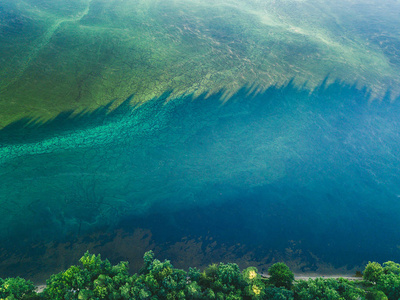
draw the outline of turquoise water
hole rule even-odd
[[[311,0],[294,1],[222,0],[0,0],[0,277],[23,276],[41,282],[51,274],[75,264],[87,249],[113,261],[129,260],[133,272],[141,267],[143,252],[153,249],[159,259],[168,258],[177,268],[204,267],[213,262],[237,262],[242,268],[253,265],[264,271],[275,261],[284,261],[296,272],[308,272],[353,274],[369,261],[400,261],[399,211],[400,207],[399,157],[400,67],[400,2],[396,0],[339,0],[335,1]]]
[[[166,101],[167,94],[134,108],[126,103],[107,115],[107,108],[75,116],[65,113],[46,123],[24,120],[11,124],[0,131],[1,150],[0,199],[2,205],[0,226],[3,261],[7,261],[1,271],[6,274],[29,269],[28,275],[48,272],[66,265],[83,250],[88,248],[115,259],[134,258],[142,251],[152,247],[163,257],[169,257],[177,266],[204,265],[214,260],[249,261],[263,269],[275,259],[284,259],[298,271],[319,271],[342,267],[350,272],[368,260],[399,260],[400,191],[399,158],[399,101],[389,102],[389,95],[381,101],[371,101],[367,91],[336,82],[318,87],[312,94],[289,84],[280,88],[272,87],[261,93],[253,93],[244,87],[223,105],[220,93],[207,98],[186,96]],[[16,255],[26,258],[23,267],[11,259]],[[139,229],[146,233],[132,242]]]

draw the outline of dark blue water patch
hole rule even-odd
[[[216,241],[218,245],[244,245],[234,253],[238,259],[250,252],[267,263],[274,259],[285,258],[285,250],[296,244],[297,254],[304,263],[304,271],[316,270],[321,262],[337,267],[359,265],[369,260],[399,260],[400,235],[396,229],[399,225],[400,193],[399,158],[400,148],[399,99],[390,102],[390,93],[381,101],[371,101],[367,91],[336,82],[330,85],[324,84],[311,93],[296,87],[291,83],[282,87],[272,87],[263,92],[254,94],[244,87],[225,103],[221,101],[223,91],[209,97],[202,95],[195,99],[189,95],[167,101],[170,93],[139,106],[131,107],[128,100],[111,113],[107,106],[90,113],[74,114],[67,112],[46,123],[23,119],[0,130],[0,200],[3,209],[0,217],[0,238],[4,246],[3,253],[23,253],[31,244],[52,245],[66,243],[93,243],[93,232],[103,232],[95,243],[105,246],[119,229],[133,232],[138,228],[149,229],[159,255],[171,254],[169,247],[185,238],[204,239],[203,247]],[[43,245],[40,250],[24,255],[40,256],[47,247]],[[213,256],[208,252],[207,260],[211,263]],[[180,256],[179,251],[171,255]]]
[[[283,254],[292,241],[300,242],[305,255],[309,252],[317,255],[320,260],[331,263],[338,268],[346,265],[352,267],[361,265],[372,257],[378,260],[400,259],[399,253],[395,249],[388,247],[393,241],[398,239],[395,229],[399,223],[393,221],[388,213],[380,213],[370,208],[366,208],[359,204],[349,205],[346,196],[339,201],[342,195],[319,195],[310,191],[303,190],[299,186],[296,192],[285,200],[279,195],[287,195],[288,187],[283,184],[279,189],[276,185],[257,188],[251,192],[243,191],[236,193],[236,198],[227,200],[222,204],[186,209],[170,214],[154,213],[144,218],[127,219],[120,226],[126,230],[145,227],[150,229],[156,242],[160,244],[169,243],[173,244],[181,241],[182,237],[188,237],[196,239],[200,237],[212,236],[214,241],[226,245],[232,246],[238,243],[245,244],[248,252],[256,250],[257,255],[260,260],[271,252],[271,248]],[[383,235],[382,228],[388,228]],[[377,244],[372,245],[371,238]]]

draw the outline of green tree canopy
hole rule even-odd
[[[379,279],[383,274],[383,268],[379,263],[375,262],[369,262],[366,267],[363,273],[363,276],[364,280],[374,283],[377,283]]]
[[[287,265],[281,262],[280,262],[273,264],[268,270],[268,274],[270,275],[269,282],[275,286],[278,287],[283,287],[289,290],[292,286],[294,278],[294,275]]]

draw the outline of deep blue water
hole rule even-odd
[[[399,98],[391,103],[389,91],[385,99],[372,101],[367,91],[336,82],[329,85],[323,84],[311,93],[291,84],[281,87],[272,87],[257,95],[244,88],[225,103],[221,101],[222,92],[207,98],[186,96],[166,101],[168,94],[131,109],[128,100],[109,115],[107,106],[94,112],[75,115],[67,112],[44,124],[29,120],[22,120],[0,130],[0,201],[3,207],[0,218],[1,257],[0,274],[29,276],[56,271],[72,262],[88,248],[116,260],[131,259],[127,240],[140,228],[151,234],[142,238],[131,251],[140,254],[152,247],[160,257],[170,258],[177,267],[200,266],[225,259],[243,264],[248,259],[262,270],[275,260],[284,260],[297,271],[319,271],[324,263],[333,268],[359,268],[369,260],[400,260],[400,173]],[[108,243],[121,231],[125,233],[125,239]],[[63,259],[53,253],[63,244]],[[13,255],[29,258],[17,261]],[[181,259],[193,255],[193,261]]]

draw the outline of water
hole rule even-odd
[[[398,102],[368,102],[369,94],[350,86],[337,83],[320,87],[311,94],[290,84],[280,88],[271,88],[255,95],[243,88],[226,103],[221,105],[220,94],[193,99],[189,96],[165,102],[166,97],[158,98],[134,109],[125,104],[109,115],[106,109],[69,118],[61,117],[47,123],[37,125],[24,121],[5,127],[1,132],[2,148],[1,189],[2,214],[1,229],[3,255],[6,259],[16,252],[32,257],[43,256],[50,261],[59,259],[48,255],[56,249],[65,253],[67,262],[86,248],[105,253],[112,258],[136,256],[125,248],[134,244],[137,252],[154,247],[163,256],[173,259],[181,266],[191,265],[193,259],[201,266],[216,260],[233,260],[244,264],[246,260],[263,268],[277,258],[283,259],[299,271],[314,271],[344,267],[351,270],[370,259],[385,260],[398,258],[399,190],[399,165]],[[42,265],[29,260],[25,263],[35,272],[40,272]],[[133,241],[135,234],[143,235]]]
[[[143,252],[153,249],[159,258],[169,258],[176,267],[203,267],[213,262],[237,262],[241,267],[256,266],[262,271],[278,259],[284,261],[296,272],[344,273],[353,274],[368,261],[400,260],[399,241],[400,178],[398,154],[400,150],[398,32],[388,30],[398,25],[397,2],[391,1],[377,6],[372,2],[326,4],[316,1],[284,1],[279,5],[254,1],[229,5],[180,1],[156,5],[153,1],[120,2],[80,1],[55,2],[33,1],[0,2],[0,41],[0,58],[6,62],[1,68],[0,99],[0,277],[20,275],[40,281],[74,263],[88,249],[114,261],[129,260],[133,271],[140,269]],[[309,18],[299,18],[296,12],[302,11]]]

